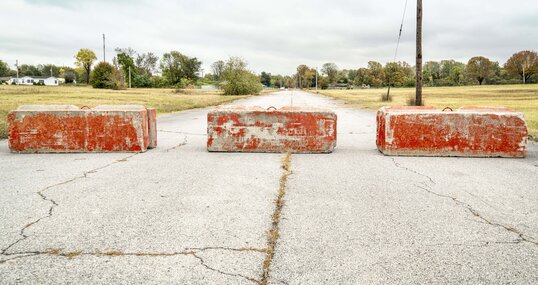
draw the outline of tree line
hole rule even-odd
[[[405,62],[390,62],[383,65],[376,61],[369,61],[366,67],[355,69],[339,69],[335,63],[324,63],[320,70],[302,64],[297,67],[295,74],[291,76],[272,75],[263,71],[260,76],[260,80],[264,85],[274,87],[288,87],[313,88],[317,85],[319,89],[336,88],[373,87],[377,88],[390,86],[395,87],[415,87],[415,67]],[[467,63],[459,62],[454,60],[428,61],[423,65],[423,82],[425,86],[460,86],[464,85],[538,83],[538,54],[534,51],[521,51],[514,54],[502,65],[483,56],[472,57]]]
[[[160,88],[164,87],[185,88],[208,84],[215,85],[225,90],[226,94],[245,94],[257,92],[263,86],[276,88],[287,87],[313,88],[317,85],[319,89],[334,88],[375,87],[413,87],[415,83],[415,67],[405,62],[389,62],[384,65],[376,61],[369,61],[367,66],[356,69],[339,69],[335,63],[325,63],[319,70],[302,64],[297,67],[293,75],[274,75],[266,72],[256,75],[248,69],[246,61],[237,57],[216,61],[211,66],[211,70],[203,75],[202,63],[199,59],[184,54],[178,51],[171,51],[163,54],[160,58],[152,52],[139,53],[129,48],[115,48],[116,53],[111,63],[105,62],[96,63],[98,56],[90,49],[81,49],[74,55],[76,68],[49,64],[35,65],[23,64],[12,69],[4,62],[0,60],[0,77],[16,76],[17,72],[19,76],[51,76],[65,78],[65,83],[84,82],[98,88],[108,88],[119,89],[127,87],[144,88]],[[475,56],[466,63],[453,60],[429,61],[423,65],[423,78],[425,86],[454,86],[478,84],[501,84],[538,83],[538,54],[534,51],[521,51],[515,53],[502,65],[483,56]]]
[[[64,66],[56,66],[51,64],[34,66],[25,64],[18,66],[13,70],[4,62],[0,60],[0,77],[16,76],[18,70],[18,76],[51,76],[65,78],[65,83],[85,83],[97,88],[122,89],[126,87],[143,88],[193,88],[200,85],[208,84],[217,86],[223,89],[225,94],[236,95],[259,93],[262,86],[259,81],[259,77],[249,70],[247,62],[239,57],[233,57],[215,62],[212,66],[215,72],[203,75],[202,62],[195,57],[188,56],[178,51],[171,51],[163,54],[161,58],[153,53],[138,53],[129,47],[127,48],[115,48],[116,55],[112,58],[112,63],[104,62],[97,62],[97,56],[91,49],[81,48],[74,56],[76,68]]]

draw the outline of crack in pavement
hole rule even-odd
[[[176,149],[186,145],[188,142],[188,138],[189,137],[185,136],[182,142],[175,146],[167,149],[166,148],[165,152],[168,152]]]
[[[225,272],[209,266],[205,263],[204,259],[199,256],[195,253],[192,253],[192,256],[196,258],[200,261],[200,264],[204,267],[209,270],[214,271],[220,274],[236,277],[240,277],[252,282],[258,284],[261,282],[255,279],[241,274],[231,273]]]
[[[187,248],[187,250],[201,251],[212,250],[228,250],[226,251],[250,252],[248,251],[255,252],[266,253],[267,249],[263,248],[245,247],[240,248],[220,247],[214,247],[192,248]]]
[[[429,176],[416,171],[412,169],[406,167],[402,165],[395,160],[395,158],[391,157],[391,159],[396,167],[399,168],[400,168],[412,173],[425,177],[433,184],[435,185],[436,184],[434,180]]]
[[[51,249],[44,251],[34,251],[10,253],[6,253],[0,254],[6,256],[13,256],[15,257],[2,260],[0,260],[0,264],[6,263],[10,261],[18,259],[43,255],[62,257],[69,259],[75,258],[79,256],[110,257],[134,256],[137,257],[162,257],[185,256],[191,256],[197,259],[204,268],[224,275],[242,278],[257,284],[261,282],[260,281],[248,276],[236,273],[226,272],[208,265],[205,261],[199,254],[205,251],[212,250],[219,250],[243,252],[260,252],[265,253],[266,249],[247,247],[240,248],[222,247],[212,246],[214,247],[192,248],[187,248],[183,251],[169,252],[124,252],[116,250],[112,250],[101,252],[93,252],[73,251],[65,252],[60,249]]]
[[[486,218],[475,209],[468,203],[458,199],[458,198],[449,195],[441,194],[432,190],[434,188],[426,183],[421,183],[422,185],[418,184],[414,184],[416,187],[436,196],[452,200],[455,204],[462,207],[466,209],[475,217],[481,220],[486,224],[493,226],[502,228],[517,235],[521,241],[527,242],[538,246],[538,239],[535,238],[524,233],[513,227],[494,222]],[[403,169],[409,172],[425,177],[434,185],[436,184],[434,180],[429,176],[409,168],[403,166],[399,163],[393,158],[391,158],[394,164],[398,168]]]
[[[494,244],[508,245],[511,244],[519,244],[523,242],[524,242],[524,240],[518,239],[517,240],[511,241],[479,241],[467,243],[446,243],[428,244],[424,245],[427,246],[431,247],[446,246],[454,246],[473,247],[487,247]]]
[[[283,157],[281,167],[283,171],[282,175],[280,179],[279,189],[275,201],[275,208],[273,213],[271,217],[271,229],[267,233],[267,243],[266,256],[263,262],[263,273],[260,280],[259,284],[266,285],[269,281],[270,275],[270,271],[276,247],[277,243],[280,236],[280,231],[279,224],[281,219],[281,215],[285,202],[284,198],[286,193],[286,189],[288,177],[292,174],[291,167],[291,153],[289,152]]]
[[[87,178],[87,174],[92,174],[98,172],[98,171],[111,166],[115,164],[120,162],[124,162],[140,153],[135,153],[120,159],[112,162],[102,166],[92,169],[88,171],[84,171],[82,175],[74,177],[68,180],[61,182],[48,186],[37,192],[41,199],[48,202],[50,205],[49,209],[46,215],[38,218],[24,226],[19,232],[20,238],[10,244],[0,252],[1,255],[6,255],[7,251],[19,243],[25,240],[30,236],[26,234],[26,230],[29,228],[45,219],[52,217],[54,209],[59,205],[56,201],[46,196],[45,192],[53,188],[71,183],[75,181],[80,179]]]

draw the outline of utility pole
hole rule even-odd
[[[131,88],[131,68],[129,65],[128,69],[129,81],[129,88]]]
[[[415,106],[422,106],[422,15],[422,0],[417,0],[417,7],[416,38],[416,91]]]
[[[316,90],[317,92],[318,88],[318,72],[317,68],[315,69],[316,71],[315,77],[316,75],[315,80],[315,82],[316,86],[315,84]]]
[[[16,65],[15,63],[17,75],[17,82],[18,84],[19,74],[19,69],[18,60],[16,60]]]
[[[106,58],[105,45],[105,34],[103,34],[103,61],[106,62]]]

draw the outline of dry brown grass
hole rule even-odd
[[[12,86],[0,85],[0,139],[7,138],[6,127],[6,119],[8,112],[16,108],[21,105],[30,104],[68,104],[93,107],[97,105],[110,104],[140,104],[157,109],[158,114],[180,111],[195,108],[199,108],[216,105],[247,97],[249,96],[223,96],[220,91],[209,91],[194,89],[181,90],[169,89],[132,89],[115,91],[115,90],[94,89],[90,87],[60,86]]]
[[[530,85],[475,86],[453,87],[439,87],[425,88],[423,95],[425,105],[440,108],[449,107],[454,108],[458,108],[462,106],[504,106],[524,113],[530,134],[534,140],[538,140],[538,85],[534,84]],[[323,90],[319,93],[342,100],[346,103],[356,107],[364,108],[375,110],[383,106],[406,105],[409,99],[414,97],[415,88],[391,88],[392,102],[382,102],[380,99],[381,94],[386,94],[386,89],[331,90]]]

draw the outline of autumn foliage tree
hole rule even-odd
[[[84,68],[84,69],[86,73],[86,80],[89,85],[90,81],[90,77],[91,67],[93,63],[97,58],[95,54],[92,50],[83,48],[79,50],[77,54],[75,56],[76,61],[75,64],[80,67]]]
[[[521,51],[514,54],[509,58],[505,65],[506,71],[511,75],[515,76],[519,76],[525,84],[533,75],[538,73],[538,54],[534,51],[527,51]]]
[[[469,77],[474,79],[478,81],[480,86],[486,80],[493,76],[495,71],[494,69],[495,63],[491,61],[487,58],[482,56],[477,56],[470,59],[467,65],[467,73]]]

